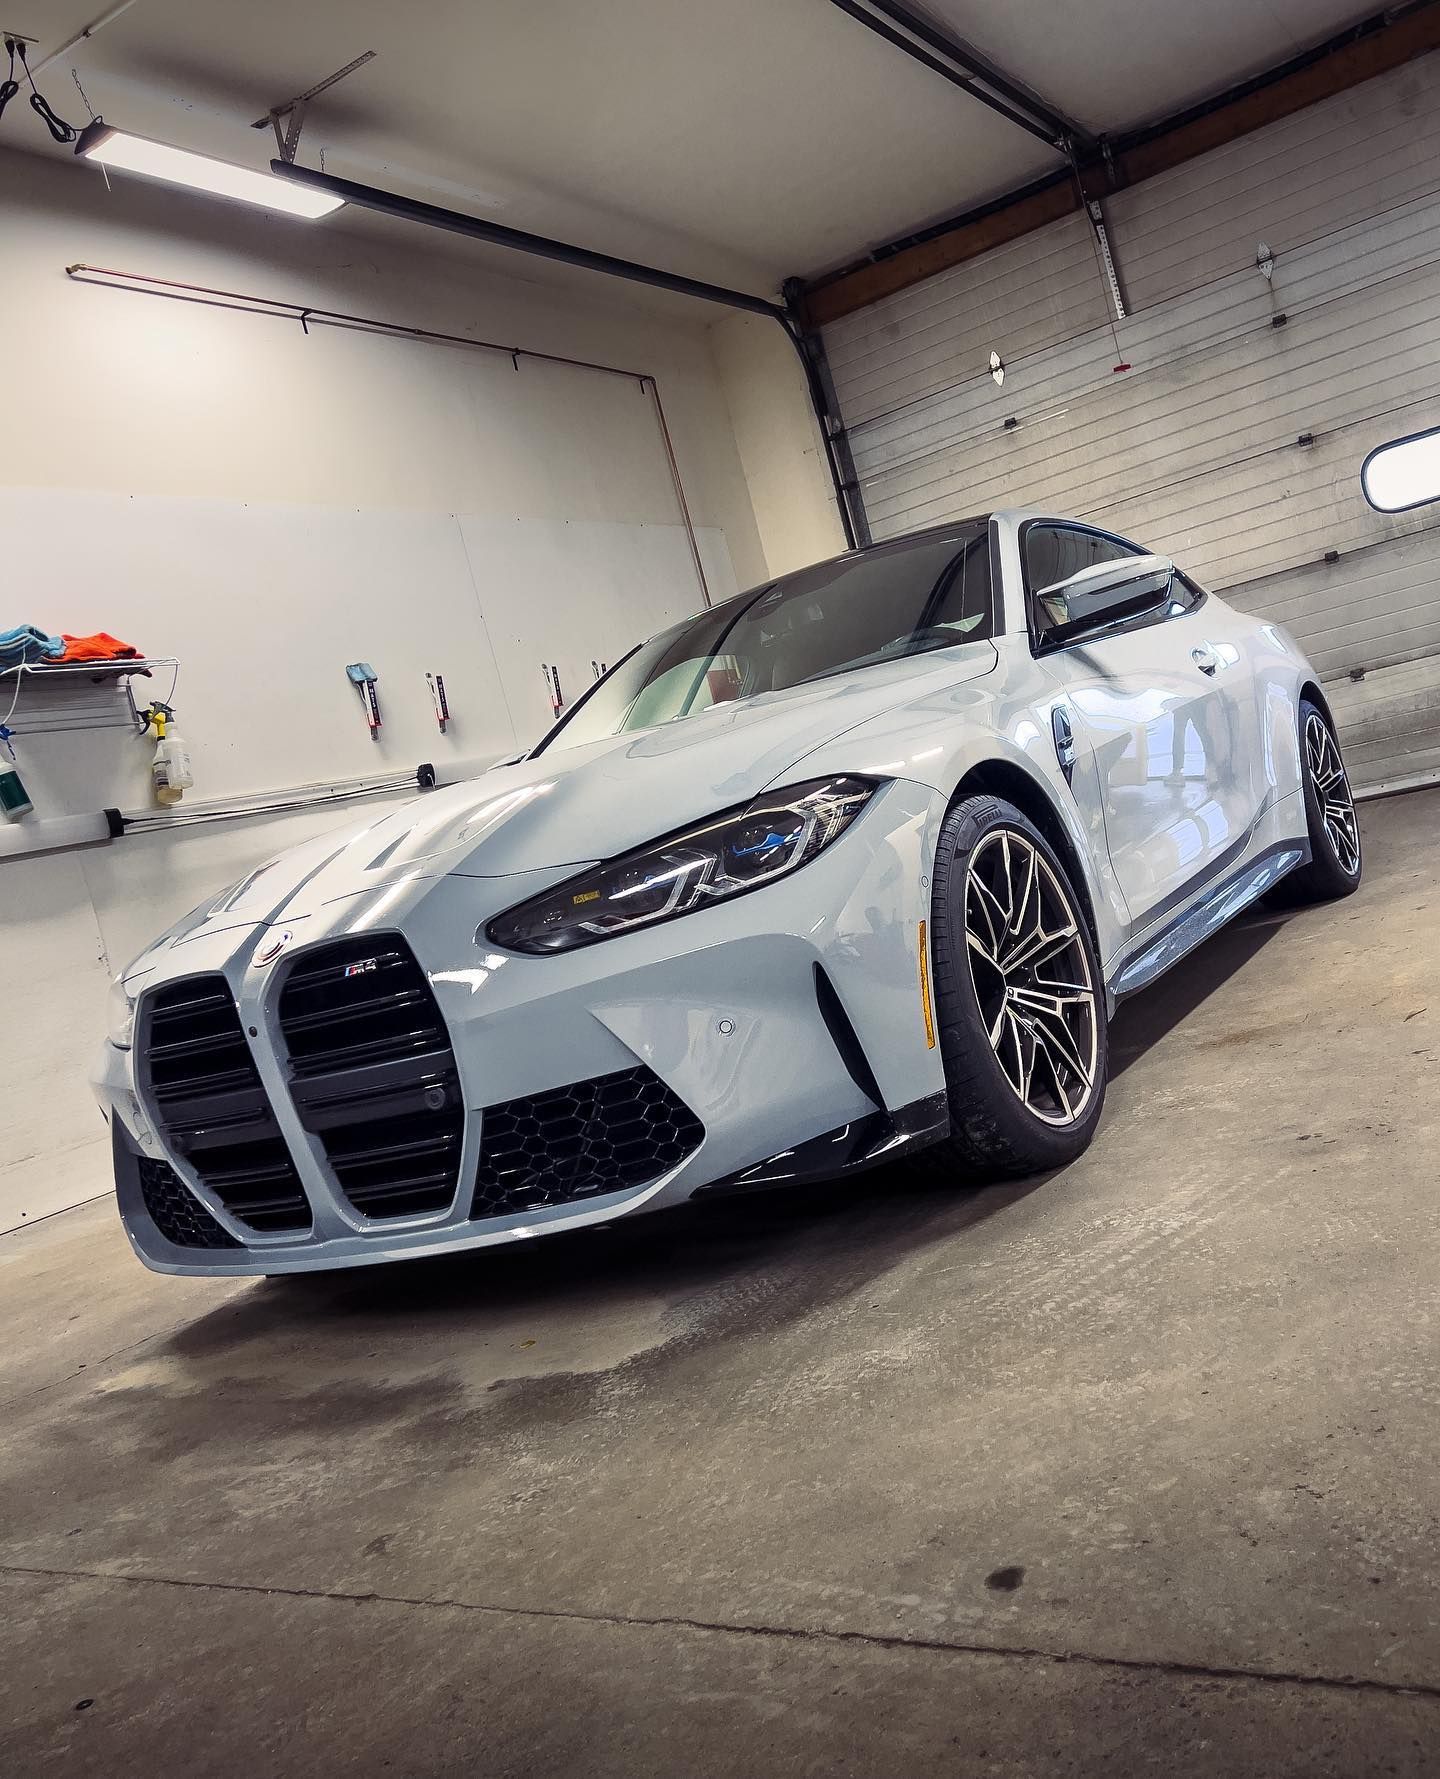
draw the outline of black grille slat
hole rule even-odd
[[[362,1213],[384,1216],[403,1215],[407,1206],[414,1215],[430,1207],[435,1194],[443,1190],[445,1204],[449,1203],[454,1191],[454,1173],[448,1171],[407,1179],[387,1179],[371,1184],[353,1184],[347,1188],[347,1196]]]
[[[494,1218],[640,1187],[675,1167],[698,1147],[705,1134],[703,1124],[658,1076],[643,1066],[487,1107],[483,1114],[480,1154],[471,1211],[472,1219]]]
[[[166,1162],[142,1155],[137,1162],[141,1194],[148,1213],[162,1236],[176,1246],[203,1248],[234,1248],[240,1245],[213,1217]]]
[[[293,1201],[289,1194],[283,1193],[272,1196],[249,1196],[238,1193],[226,1204],[231,1213],[259,1231],[280,1231],[292,1227]]]
[[[207,1015],[204,1025],[197,1021],[174,1022],[157,1019],[152,1022],[152,1036],[156,1061],[167,1064],[173,1061],[183,1062],[197,1054],[213,1050],[232,1051],[238,1058],[245,1050],[238,1033],[229,1027],[228,1023]]]
[[[143,1065],[145,1079],[162,1134],[234,1217],[260,1233],[303,1232],[312,1226],[309,1205],[261,1082],[228,987],[222,976],[186,978],[162,986],[149,997],[144,1015]]]
[[[359,1162],[375,1165],[389,1165],[399,1160],[424,1155],[433,1155],[458,1148],[460,1143],[459,1133],[447,1133],[437,1136],[410,1137],[386,1143],[376,1142],[368,1144],[356,1154],[348,1155],[337,1146],[330,1157],[336,1166],[346,1166]],[[364,1136],[375,1127],[361,1126],[357,1134]]]
[[[318,1056],[292,1058],[297,1075],[313,1076],[411,1056],[424,1056],[446,1041],[433,1030],[429,1028],[402,1035],[388,1034],[348,1045],[330,1045]]]
[[[154,1009],[154,1016],[167,1023],[178,1023],[186,1019],[202,1016],[224,1021],[231,1005],[227,989],[206,988],[203,992],[175,994],[166,999],[163,1006]],[[223,978],[217,975],[215,981],[223,984]],[[172,983],[171,988],[178,988],[182,984]]]
[[[204,1082],[203,1097],[192,1082],[183,1079],[165,1084],[158,1083],[152,1075],[152,1092],[159,1103],[182,1103],[192,1106],[198,1105],[202,1097],[209,1104],[238,1093],[245,1093],[248,1104],[255,1091],[255,1083],[252,1069],[248,1065],[212,1075]],[[201,1123],[210,1122],[208,1114],[194,1121]]]
[[[262,1184],[284,1184],[292,1170],[284,1161],[275,1160],[254,1162],[244,1166],[211,1167],[207,1169],[208,1182],[217,1190],[225,1193],[227,1205],[231,1190]]]
[[[212,1147],[238,1141],[247,1134],[263,1137],[273,1134],[274,1125],[268,1102],[252,1090],[210,1093],[202,1097],[161,1096],[161,1105],[168,1105],[166,1126],[177,1146],[189,1151],[192,1147]]]
[[[295,957],[280,993],[279,1020],[288,1055],[294,1101],[303,1124],[320,1140],[337,1184],[355,1209],[374,1219],[429,1214],[448,1208],[456,1192],[465,1118],[452,1046],[431,985],[413,954],[395,934],[379,934],[320,945]]]
[[[331,1029],[349,1022],[357,1022],[373,1018],[373,1008],[368,1005],[355,1006],[323,1007],[309,1013],[292,1012],[287,1015],[287,1032],[292,1035],[316,1029]],[[424,996],[414,989],[393,995],[393,1002],[397,1005],[423,1006]]]

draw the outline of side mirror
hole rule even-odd
[[[1361,470],[1362,492],[1372,508],[1384,513],[1400,512],[1440,499],[1440,428],[1434,428],[1380,445],[1365,458]]]
[[[1171,559],[1157,555],[1136,555],[1093,565],[1036,593],[1036,600],[1046,624],[1040,640],[1044,646],[1057,646],[1079,634],[1152,609],[1168,599],[1175,571]]]

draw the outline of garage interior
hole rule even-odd
[[[0,483],[9,624],[119,638],[137,651],[64,685],[0,671],[0,699],[34,815],[0,825],[5,1113],[0,1155],[0,1757],[7,1772],[836,1773],[1345,1775],[1434,1773],[1440,1721],[1436,1346],[1440,807],[1440,506],[1383,515],[1363,498],[1359,466],[1378,444],[1440,424],[1440,3],[1360,13],[1353,0],[983,6],[976,0],[734,0],[481,8],[440,1],[230,7],[13,1],[0,144],[6,410]],[[538,1244],[292,1280],[166,1279],[139,1267],[115,1219],[108,1138],[86,1082],[114,974],[169,922],[284,848],[515,755],[640,638],[734,593],[846,549],[1007,505],[1070,513],[1163,550],[1230,604],[1286,625],[1320,672],[1361,802],[1367,881],[1349,902],[1287,914],[1259,905],[1118,1012],[1106,1117],[1085,1158],[1051,1177],[983,1187],[892,1166],[842,1184],[711,1203]],[[316,219],[233,203],[76,154],[93,119],[345,202]],[[153,704],[172,710],[194,771],[178,803],[155,802]]]

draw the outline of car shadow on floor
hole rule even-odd
[[[722,1306],[785,1280],[782,1294],[794,1312],[855,1291],[922,1251],[1006,1212],[1057,1176],[980,1186],[933,1164],[895,1164],[844,1180],[688,1205],[537,1241],[389,1265],[271,1280],[176,1332],[167,1343],[176,1354],[212,1354],[297,1327],[343,1322],[372,1334],[421,1322],[439,1334],[496,1325],[519,1312],[534,1317],[573,1311],[576,1300],[602,1294],[609,1308],[658,1299],[672,1310],[682,1305],[706,1322],[706,1305]],[[1263,906],[1211,939],[1156,984],[1120,1007],[1112,1027],[1112,1075],[1130,1067],[1251,962],[1288,917]]]
[[[768,1299],[782,1289],[792,1311],[858,1290],[914,1252],[1002,1213],[1044,1185],[1048,1176],[981,1187],[894,1163],[848,1179],[691,1204],[547,1238],[414,1261],[268,1280],[166,1338],[170,1351],[197,1355],[299,1324],[325,1325],[338,1318],[377,1333],[388,1325],[505,1324],[520,1313],[543,1323],[547,1311],[572,1313],[577,1300],[613,1314],[627,1304],[662,1304],[661,1320],[682,1316],[691,1325],[729,1319],[730,1308],[751,1293]]]
[[[1140,1059],[1212,995],[1241,972],[1297,911],[1271,907],[1263,902],[1199,946],[1150,987],[1121,1003],[1110,1025],[1110,1076],[1113,1080]]]

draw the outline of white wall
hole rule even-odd
[[[24,338],[6,357],[7,413],[25,419],[0,433],[0,480],[50,486],[374,507],[468,510],[479,488],[495,508],[538,517],[554,514],[557,467],[565,487],[592,478],[591,506],[560,517],[614,518],[613,501],[636,495],[636,467],[623,455],[587,458],[572,476],[577,415],[589,400],[583,375],[440,348],[298,329],[296,324],[74,285],[63,276],[67,264],[84,262],[333,308],[648,372],[659,379],[695,523],[724,529],[742,582],[764,572],[749,496],[705,337],[714,311],[674,298],[668,312],[649,307],[653,294],[585,274],[560,287],[523,276],[536,262],[506,255],[517,275],[500,275],[486,252],[415,227],[375,223],[382,237],[358,232],[344,210],[318,224],[275,218],[164,186],[114,176],[108,192],[95,168],[36,156],[0,154],[6,325]],[[543,374],[549,393],[540,405],[514,406],[505,391]],[[485,377],[486,403],[456,387],[460,375]],[[373,426],[377,405],[390,417],[388,433]]]
[[[421,757],[492,754],[544,726],[535,632],[568,589],[603,628],[575,652],[613,655],[653,626],[654,612],[699,603],[659,439],[639,386],[558,366],[334,331],[70,282],[63,268],[78,261],[347,311],[633,368],[658,380],[689,504],[719,596],[806,556],[770,505],[763,542],[745,472],[783,475],[784,447],[761,440],[771,408],[747,349],[722,351],[726,388],[710,350],[711,311],[630,301],[603,280],[555,285],[502,275],[468,248],[436,253],[427,236],[270,219],[136,181],[105,186],[96,169],[14,153],[0,157],[0,301],[7,348],[0,476],[7,541],[0,619],[80,632],[103,626],[153,652],[183,657],[176,703],[202,775],[196,797],[412,765]],[[153,932],[260,858],[348,817],[332,809],[133,838],[93,851],[0,862],[0,973],[7,1015],[0,1159],[0,1230],[108,1188],[101,1125],[83,1082],[89,1052],[101,1031],[107,977]],[[33,788],[67,809],[139,801],[145,750],[115,730],[35,745]],[[423,698],[429,644],[386,675],[397,648],[394,630],[439,637],[458,714],[456,738],[442,743]],[[374,754],[340,667],[356,657],[375,661],[387,712],[386,746]],[[673,559],[679,592],[661,584]]]
[[[846,546],[821,437],[795,351],[775,322],[739,311],[717,321],[711,330],[712,344],[752,502],[768,572],[775,576],[843,551]]]

